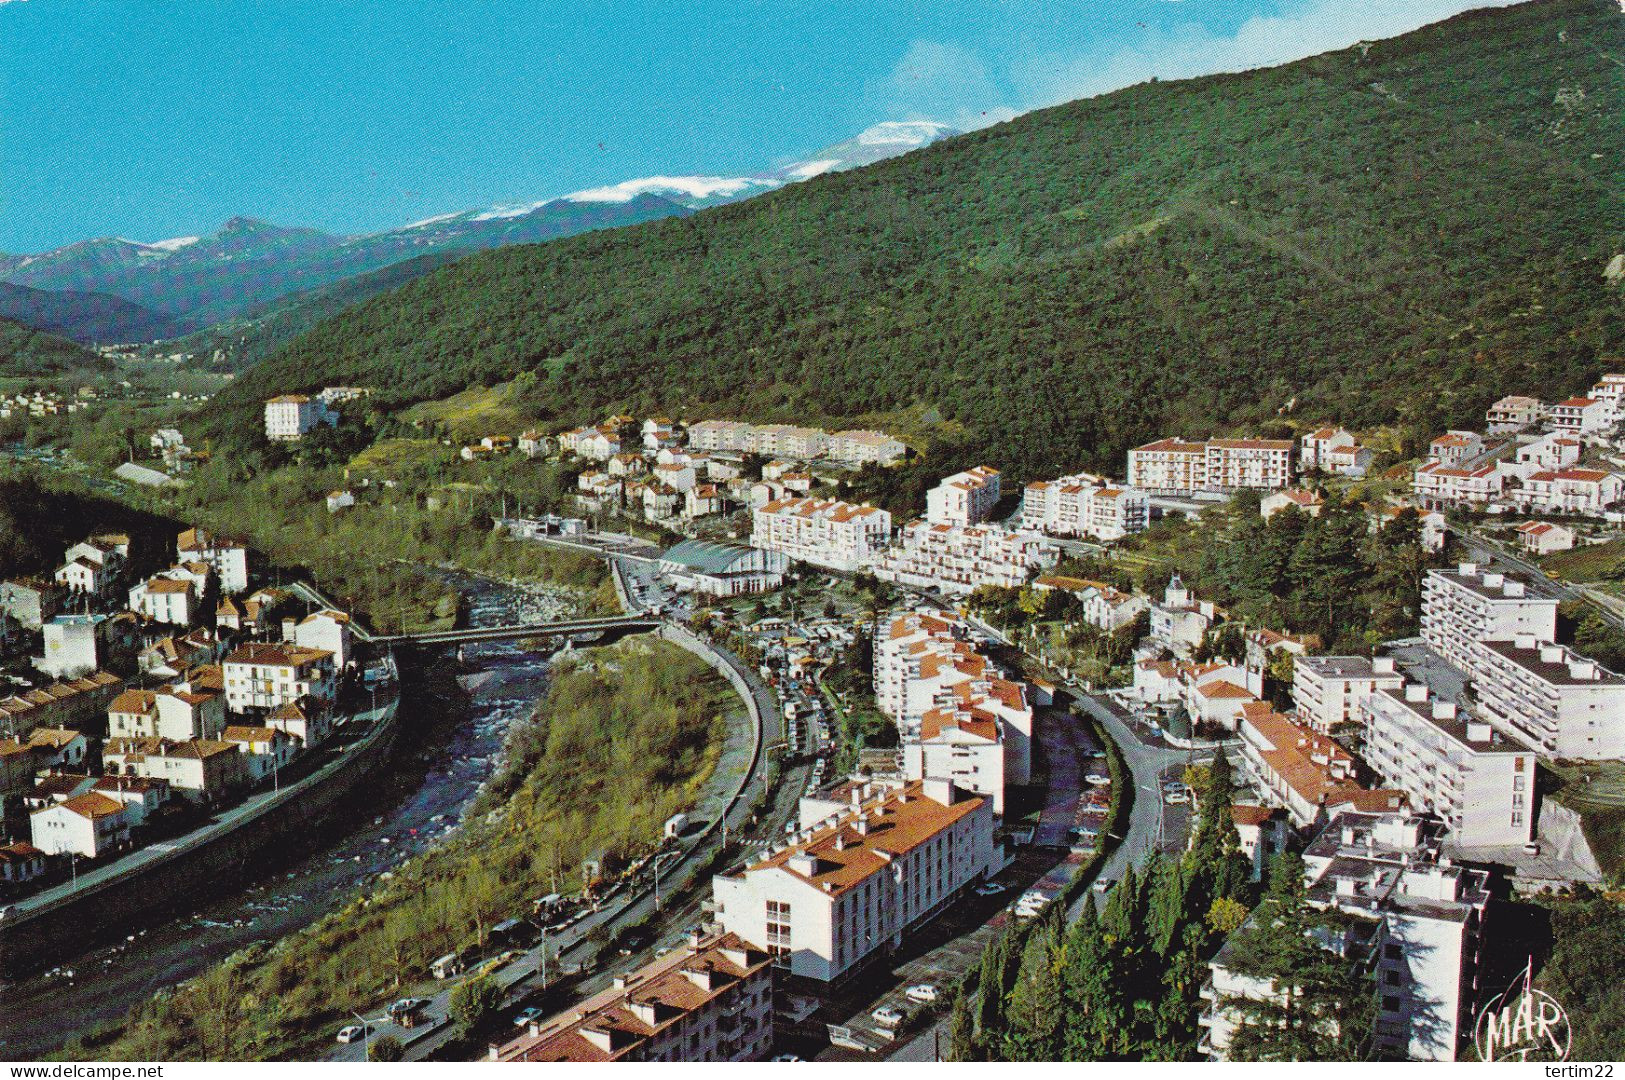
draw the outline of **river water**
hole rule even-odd
[[[493,770],[509,723],[528,714],[546,689],[547,659],[514,643],[467,645],[459,678],[463,693],[414,694],[401,703],[402,728],[392,775],[378,777],[373,805],[361,802],[353,820],[327,833],[318,848],[230,897],[212,901],[191,916],[132,934],[125,943],[68,959],[54,972],[0,987],[0,1060],[28,1060],[119,1018],[142,999],[195,976],[211,964],[256,941],[278,939],[311,924],[406,859],[445,839]],[[542,589],[520,589],[458,574],[452,580],[464,594],[470,626],[497,625],[567,617],[575,608],[571,598]],[[432,678],[409,680],[409,688],[436,683]]]

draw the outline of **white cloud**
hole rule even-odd
[[[1372,39],[1395,36],[1472,8],[1507,5],[1517,0],[1367,0],[1355,5],[1343,0],[1306,0],[1279,15],[1249,17],[1233,34],[1216,34],[1193,22],[1146,30],[1142,39],[1133,45],[1108,45],[1080,52],[1057,50],[1012,59],[997,71],[980,52],[956,44],[914,40],[888,76],[871,88],[880,108],[905,119],[937,119],[967,130],[1008,119],[1023,112],[1132,85],[1154,77],[1164,80],[1277,65]]]

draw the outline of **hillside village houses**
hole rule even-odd
[[[1353,478],[1364,477],[1374,457],[1373,452],[1360,444],[1351,433],[1339,427],[1324,427],[1302,437],[1299,444],[1299,467],[1305,473],[1316,471]]]
[[[1021,527],[1058,537],[1087,537],[1104,542],[1115,541],[1144,530],[1149,524],[1150,507],[1146,493],[1134,488],[1113,484],[1105,478],[1086,473],[1079,473],[1048,481],[1036,481],[1025,485],[1021,510]]]
[[[129,611],[117,611],[113,593],[85,579],[79,603],[100,610],[49,616],[37,627],[45,648],[35,664],[61,681],[0,699],[0,800],[9,833],[28,835],[27,851],[6,856],[8,870],[46,881],[57,858],[108,858],[141,843],[149,822],[172,795],[185,802],[216,805],[263,781],[273,782],[280,769],[329,735],[338,673],[354,654],[349,617],[330,609],[278,622],[291,596],[275,589],[249,592],[249,561],[245,546],[190,528],[178,536],[179,561],[128,590]],[[89,564],[115,580],[128,564],[129,538],[108,533],[72,546],[67,565]],[[55,586],[16,584],[3,595],[13,609],[28,615],[52,610]],[[129,664],[141,673],[135,686],[100,667],[103,662]],[[210,626],[199,626],[210,610],[204,602],[218,590],[221,598]],[[215,627],[238,643],[224,659]],[[242,639],[282,635],[284,641]]]
[[[1260,515],[1266,520],[1287,507],[1294,507],[1300,512],[1310,517],[1318,517],[1324,508],[1325,500],[1318,492],[1302,488],[1290,488],[1273,492],[1260,499]]]
[[[1114,633],[1133,625],[1141,613],[1148,611],[1151,602],[1142,595],[1123,592],[1106,583],[1062,575],[1049,574],[1037,577],[1033,582],[1033,587],[1041,592],[1056,589],[1069,593],[1079,601],[1083,621],[1103,632]]]
[[[1573,531],[1561,525],[1549,522],[1529,521],[1520,524],[1516,529],[1519,542],[1524,551],[1536,556],[1572,549],[1575,543],[1575,535]]]

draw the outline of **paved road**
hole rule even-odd
[[[1537,592],[1562,600],[1588,600],[1605,620],[1618,629],[1625,630],[1625,611],[1618,599],[1580,585],[1553,580],[1541,568],[1521,556],[1474,535],[1452,528],[1451,533],[1476,560],[1484,563],[1497,564],[1515,571],[1530,581]]]

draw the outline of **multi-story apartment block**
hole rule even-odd
[[[875,642],[873,680],[878,707],[898,724],[905,773],[909,778],[945,777],[993,800],[995,813],[1002,813],[1005,783],[1024,784],[1030,780],[1033,709],[1026,688],[993,665],[969,640],[968,627],[958,621],[919,613],[905,613],[883,622]]]
[[[1425,508],[1436,509],[1487,503],[1501,497],[1506,477],[1504,471],[1492,464],[1473,468],[1465,468],[1429,461],[1416,469],[1413,475],[1413,491],[1418,502]]]
[[[1206,443],[1165,438],[1128,451],[1126,476],[1128,485],[1154,495],[1174,495],[1189,494],[1208,489],[1206,465]]]
[[[888,465],[907,454],[907,446],[899,440],[881,432],[870,430],[848,430],[830,434],[824,454],[832,460],[853,466],[868,464]]]
[[[1625,477],[1619,473],[1587,468],[1569,467],[1564,469],[1535,472],[1525,478],[1522,487],[1512,493],[1512,501],[1524,509],[1535,512],[1583,515],[1599,515],[1625,495]]]
[[[983,465],[949,476],[927,492],[927,521],[934,524],[959,525],[974,525],[990,519],[1001,496],[1000,473],[996,470]]]
[[[1578,654],[1566,646],[1537,638],[1534,634],[1520,634],[1511,639],[1473,641],[1467,669],[1481,714],[1500,730],[1557,759],[1625,759],[1625,678]]]
[[[685,946],[673,950],[634,972],[614,977],[612,985],[562,1013],[527,1025],[524,1035],[490,1049],[490,1060],[505,1062],[737,1062],[765,1060],[773,1044],[773,957],[734,934],[691,934]]]
[[[1023,528],[1063,537],[1088,536],[1106,542],[1118,540],[1147,528],[1149,523],[1149,501],[1145,492],[1127,486],[1113,486],[1105,478],[1087,474],[1078,474],[1053,480],[1030,483],[1024,489],[1021,524]]]
[[[1366,761],[1383,780],[1406,793],[1413,809],[1429,811],[1441,817],[1457,842],[1466,847],[1502,847],[1528,844],[1535,825],[1535,751],[1524,743],[1495,730],[1486,719],[1460,712],[1456,703],[1439,699],[1424,684],[1406,683],[1401,688],[1376,691],[1363,704]]]
[[[1588,434],[1599,431],[1608,425],[1608,419],[1611,409],[1608,402],[1590,397],[1573,397],[1553,404],[1548,410],[1547,419],[1553,429],[1581,434]]]
[[[1526,633],[1541,641],[1555,640],[1558,600],[1530,593],[1524,581],[1465,562],[1454,569],[1429,570],[1423,581],[1422,635],[1426,643],[1456,668],[1467,669],[1476,655],[1475,643],[1490,640],[1512,640]]]
[[[1509,395],[1500,399],[1490,406],[1486,414],[1486,420],[1490,434],[1506,433],[1523,429],[1540,422],[1545,413],[1545,407],[1539,399],[1527,396]]]
[[[225,657],[222,665],[227,707],[233,713],[245,713],[254,710],[272,710],[310,698],[323,703],[332,701],[335,692],[336,674],[333,652],[286,643],[276,644],[250,642],[240,646]]]
[[[1468,1048],[1480,995],[1491,893],[1488,872],[1456,865],[1442,855],[1435,825],[1405,814],[1344,812],[1334,817],[1303,853],[1308,903],[1346,917],[1342,930],[1320,944],[1346,958],[1351,968],[1374,973],[1376,999],[1371,1031],[1363,1034],[1379,1058],[1452,1062]],[[1234,946],[1226,944],[1210,963],[1212,978],[1200,993],[1207,1005],[1198,1021],[1205,1031],[1198,1049],[1214,1060],[1225,1060],[1237,1031],[1248,1022],[1238,999],[1285,1001],[1289,989],[1241,972]]]
[[[1059,559],[1059,548],[1039,534],[995,525],[956,526],[917,520],[904,527],[894,545],[874,559],[875,576],[911,587],[936,590],[951,595],[965,595],[984,585],[1012,588],[1024,586],[1035,572],[1054,565]]]
[[[892,527],[891,514],[871,506],[808,498],[775,499],[754,511],[751,546],[771,551],[780,551],[792,558],[839,571],[854,571],[872,561],[889,541]]]
[[[828,434],[820,429],[790,425],[775,424],[752,427],[748,450],[767,456],[796,458],[805,460],[815,458],[823,454],[828,444]]]
[[[247,551],[246,545],[241,542],[218,537],[201,528],[194,528],[181,531],[177,541],[178,557],[182,562],[196,561],[208,564],[217,578],[224,593],[233,595],[246,591],[249,585]]]
[[[1292,479],[1294,443],[1290,440],[1260,439],[1213,439],[1206,444],[1205,455],[1206,484],[1209,490],[1228,492],[1244,489],[1266,490],[1288,486]]]
[[[329,409],[324,401],[301,394],[290,394],[269,399],[264,406],[264,430],[267,438],[276,441],[297,441],[321,423],[336,425],[340,415]]]
[[[1365,475],[1374,457],[1373,451],[1359,444],[1352,434],[1342,428],[1321,428],[1303,437],[1299,446],[1299,467],[1306,472],[1318,469],[1327,473],[1357,478]]]
[[[698,450],[742,453],[749,450],[751,426],[743,422],[723,420],[704,420],[688,425],[686,429],[687,443],[690,448]]]
[[[1359,707],[1375,690],[1396,688],[1404,682],[1392,659],[1387,657],[1369,658],[1357,656],[1298,656],[1294,663],[1292,695],[1298,719],[1319,733],[1330,734],[1363,722]]]
[[[996,871],[991,801],[958,790],[948,781],[936,778],[897,784],[874,781],[848,784],[826,799],[803,799],[800,831],[745,865],[712,878],[717,921],[731,933],[774,954],[792,974],[821,981],[838,980],[901,945],[906,934],[941,911],[961,890]]]
[[[189,626],[197,618],[202,591],[193,580],[163,576],[156,576],[133,587],[129,593],[129,606],[131,610],[154,621],[179,626]]]
[[[1532,473],[1543,471],[1557,471],[1576,465],[1583,451],[1583,444],[1575,437],[1560,432],[1546,434],[1530,442],[1520,445],[1515,451],[1511,471],[1521,479],[1525,479]]]

